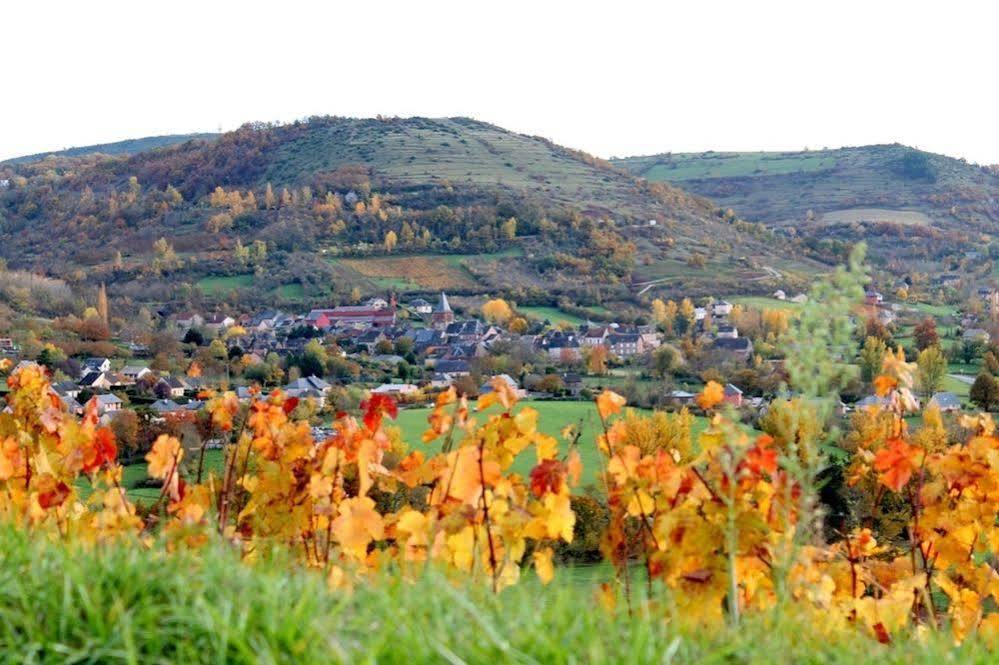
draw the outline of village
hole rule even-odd
[[[135,411],[148,420],[160,421],[200,411],[206,391],[231,390],[244,402],[278,389],[310,406],[308,414],[319,431],[332,413],[355,407],[368,394],[385,394],[404,406],[427,406],[436,394],[452,386],[472,397],[489,391],[497,376],[523,397],[545,400],[588,400],[606,386],[624,393],[635,406],[664,409],[695,408],[694,398],[708,379],[724,384],[724,401],[740,411],[750,426],[765,413],[773,398],[788,399],[779,340],[796,308],[808,302],[804,293],[790,298],[780,289],[763,302],[748,306],[709,297],[696,306],[688,299],[653,312],[648,321],[625,323],[587,321],[580,325],[516,317],[515,310],[498,317],[484,315],[484,308],[459,316],[444,292],[432,299],[414,298],[401,305],[393,295],[369,298],[361,303],[290,313],[274,310],[236,315],[178,310],[163,317],[160,335],[120,342],[121,357],[65,358],[48,348],[33,358],[24,357],[15,340],[0,337],[0,353],[21,364],[38,362],[47,366],[53,378],[52,390],[67,410],[80,415],[91,398],[102,421],[111,422],[120,411]],[[967,403],[974,378],[971,365],[986,355],[998,297],[994,288],[980,288],[975,295],[981,306],[965,313],[950,331],[952,362],[958,363],[922,397],[945,411],[960,410]],[[892,343],[890,329],[902,344],[917,312],[870,289],[856,319],[870,336]],[[840,401],[840,414],[881,402],[863,383]]]

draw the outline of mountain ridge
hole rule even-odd
[[[191,133],[189,134],[175,134],[157,135],[90,145],[78,146],[51,151],[13,157],[0,161],[0,165],[24,164],[40,161],[50,157],[80,157],[90,155],[129,155],[153,149],[168,147],[192,140],[210,140],[217,137],[219,133]]]

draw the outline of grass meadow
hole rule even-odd
[[[336,663],[870,663],[874,664],[995,662],[988,645],[971,638],[959,647],[943,634],[928,632],[887,645],[853,633],[830,633],[815,619],[778,611],[745,617],[740,625],[704,630],[681,619],[668,622],[663,618],[672,605],[669,595],[654,586],[650,603],[636,596],[630,617],[622,599],[612,611],[602,607],[593,596],[597,582],[610,579],[607,568],[559,569],[554,580],[545,587],[527,570],[518,584],[494,596],[485,583],[456,582],[431,567],[408,580],[396,570],[386,568],[349,590],[329,590],[321,573],[303,570],[277,554],[258,552],[254,564],[241,564],[236,550],[213,539],[204,549],[168,551],[155,541],[150,547],[130,542],[97,546],[70,546],[6,528],[0,530],[0,661],[10,663],[293,663],[301,665]]]

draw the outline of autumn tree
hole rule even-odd
[[[607,347],[603,345],[598,345],[589,348],[586,354],[586,366],[589,373],[595,375],[604,375],[607,371],[607,361],[609,353]]]
[[[696,320],[695,308],[692,302],[689,298],[684,298],[679,307],[679,316],[676,318],[679,325],[677,332],[681,334],[692,334],[695,328]]]
[[[181,262],[172,246],[163,236],[154,242],[153,247],[154,256],[153,263],[153,270],[157,273],[172,270],[179,267]]]
[[[922,351],[938,344],[939,344],[939,337],[937,331],[935,320],[931,317],[926,317],[923,321],[916,325],[913,332],[913,335],[917,349]]]
[[[233,250],[234,258],[241,266],[245,266],[249,262],[250,256],[250,250],[242,243],[241,239],[237,238]]]
[[[98,315],[106,326],[109,324],[109,310],[106,285],[102,282],[98,290],[97,303],[96,307]]]
[[[390,230],[385,234],[384,241],[384,247],[387,252],[392,252],[396,246],[398,242],[398,237],[394,230]]]
[[[657,298],[652,301],[651,309],[652,320],[658,324],[660,324],[666,319],[666,306],[663,300]]]
[[[482,307],[482,315],[488,322],[499,324],[504,324],[512,318],[513,312],[508,303],[502,299],[498,298],[487,301]]]
[[[762,312],[761,319],[761,324],[765,333],[777,337],[787,332],[790,326],[790,314],[787,310],[767,309]]]
[[[679,307],[675,301],[669,300],[662,306],[661,311],[656,305],[657,302],[661,303],[662,301],[657,299],[653,304],[653,316],[656,322],[667,336],[673,336],[675,332],[677,318],[679,311]]]
[[[946,357],[936,344],[921,351],[917,360],[917,372],[919,383],[924,393],[929,396],[938,391],[947,372],[948,364]]]
[[[517,227],[518,223],[515,217],[510,217],[500,225],[500,230],[504,238],[508,240],[513,240],[516,235]]]
[[[139,442],[140,424],[139,419],[135,411],[131,409],[124,409],[115,413],[110,422],[110,428],[114,432],[116,441],[119,446],[131,454],[138,452],[139,446]]]
[[[874,337],[882,341],[887,345],[892,341],[892,334],[885,324],[875,317],[870,317],[866,320],[865,327],[865,337]]]
[[[206,224],[206,229],[213,233],[218,233],[224,230],[232,228],[234,221],[232,216],[227,213],[223,212],[212,216]]]

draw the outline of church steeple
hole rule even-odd
[[[452,311],[447,298],[446,293],[442,290],[440,297],[440,301],[437,310],[439,312],[450,312]]]
[[[433,328],[441,329],[445,328],[454,321],[454,315],[447,298],[446,294],[442,291],[440,296],[440,300],[432,313],[431,320]]]

